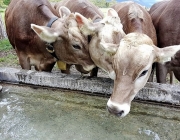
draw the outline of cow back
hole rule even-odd
[[[43,25],[47,24],[51,17],[55,17],[56,12],[53,8],[48,1],[40,0],[36,1],[36,0],[27,1],[29,0],[22,1],[16,0],[12,0],[7,9],[6,8],[5,20],[8,37],[13,47],[21,47],[21,45],[18,45],[18,41],[20,40],[27,43],[34,38],[35,34],[33,30],[30,28],[30,24],[33,23],[39,25]],[[37,42],[41,43],[42,42],[41,40],[37,38],[36,41]],[[42,5],[46,5],[48,7],[42,7]]]
[[[58,13],[59,7],[64,6],[65,6],[69,9],[70,9],[71,12],[77,12],[81,14],[85,17],[91,19],[93,21],[95,21],[97,19],[102,19],[104,15],[103,14],[99,9],[98,7],[97,7],[88,0],[65,0],[61,1],[55,4],[55,6],[54,6]]]
[[[176,45],[180,44],[180,24],[179,26],[180,18],[180,11],[179,7],[180,5],[180,1],[172,0],[170,1],[166,1],[153,5],[151,10],[150,9],[150,14],[151,14],[154,25],[156,29],[158,41],[158,46],[162,48],[163,47],[169,46],[172,45]],[[158,8],[154,9],[153,8],[153,7],[158,6]],[[159,14],[160,13],[162,14]]]

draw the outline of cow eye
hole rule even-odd
[[[144,70],[140,75],[139,77],[141,77],[145,75],[148,71],[149,70]]]
[[[81,50],[80,49],[82,48],[80,46],[76,44],[77,45],[73,45],[72,44],[73,48]]]

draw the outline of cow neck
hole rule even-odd
[[[56,54],[54,48],[53,43],[48,43],[47,41],[46,46],[47,46],[46,49],[50,54],[58,60],[59,60],[59,59]],[[52,24],[58,19],[58,17],[55,17],[51,18],[47,25],[47,27],[51,28]]]
[[[97,17],[94,21],[93,19],[93,23],[96,23],[101,21],[102,19],[98,17],[98,19]],[[92,36],[90,35],[88,35],[88,42],[89,44],[92,38]]]

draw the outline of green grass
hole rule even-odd
[[[7,62],[8,63],[12,62],[12,61],[16,63],[17,61],[17,56],[13,54],[8,54],[7,56],[2,58],[2,62]],[[4,60],[3,61],[3,59],[4,59]],[[1,60],[0,59],[0,61],[1,61]]]
[[[17,55],[16,54],[14,49],[9,42],[9,40],[7,39],[3,39],[5,40],[0,40],[0,67],[4,67],[4,66],[6,67],[11,66],[15,66],[15,67],[19,66],[18,59]]]
[[[0,13],[3,20],[4,22],[4,19],[6,7],[2,7],[4,8],[0,8]]]
[[[8,54],[7,56],[3,57],[0,58],[0,63],[3,62],[9,63],[13,61],[14,62],[16,62],[17,56],[16,56],[12,54]]]
[[[8,39],[2,39],[4,40],[0,40],[0,51],[7,51],[11,49],[12,49],[12,47]]]

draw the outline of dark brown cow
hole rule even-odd
[[[60,14],[63,18],[58,18],[58,14],[55,10],[47,0],[31,0],[27,1],[21,0],[11,0],[11,1],[6,11],[5,15],[5,19],[7,32],[10,42],[16,51],[17,55],[18,55],[20,64],[23,69],[31,69],[31,66],[35,66],[35,69],[41,71],[51,71],[57,59],[61,60],[69,64],[78,64],[82,65],[84,69],[88,71],[94,68],[94,64],[90,57],[88,50],[88,42],[86,38],[82,35],[78,27],[74,14],[71,13],[70,10],[65,7],[60,8]],[[48,43],[48,49],[55,57],[50,54],[46,49],[47,47],[46,43]]]
[[[163,48],[167,46],[180,44],[180,1],[178,0],[172,0],[168,1],[164,1],[156,3],[152,6],[149,12],[150,12],[154,25],[156,29],[157,36],[158,42],[158,47]],[[173,71],[176,78],[180,81],[180,52],[176,54],[176,55],[171,62],[166,63],[166,65],[158,64],[157,65],[156,73],[157,77],[157,82],[162,83],[166,83],[166,77],[169,72]]]
[[[152,39],[154,44],[157,45],[157,43],[156,32],[150,15],[146,9],[140,5],[134,2],[130,1],[131,2],[121,2],[116,4],[111,7],[116,10],[121,20],[121,22],[123,25],[123,29],[126,34],[130,33],[135,32],[143,33],[147,35]],[[153,75],[154,71],[152,71],[152,74],[149,80],[149,81],[153,81]],[[153,64],[153,70],[154,68],[155,64],[154,66]]]
[[[80,13],[80,14],[89,19],[93,21],[94,22],[98,22],[103,19],[104,15],[103,14],[99,9],[98,7],[97,7],[88,0],[64,0],[62,1],[61,1],[55,4],[54,8],[55,8],[58,13],[60,7],[63,6],[67,7],[70,11],[75,13],[76,12]],[[82,73],[86,74],[90,72],[85,71],[82,67],[81,65],[76,65],[76,69]],[[97,76],[97,68],[94,68],[90,75],[93,76]],[[67,67],[66,71],[61,71],[65,73],[70,73],[70,65],[67,65]],[[88,37],[89,41],[91,40],[90,36]]]

